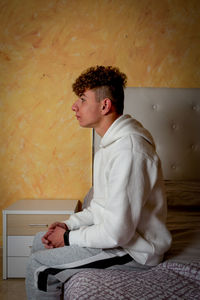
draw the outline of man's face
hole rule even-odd
[[[88,128],[96,128],[100,125],[101,117],[102,119],[101,109],[102,105],[101,101],[97,103],[95,93],[93,90],[86,90],[77,100],[72,106],[72,110],[76,113],[77,120],[79,121],[80,126]]]

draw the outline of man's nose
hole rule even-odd
[[[75,104],[72,105],[72,110],[75,112],[77,112],[78,108],[77,101],[73,103]]]

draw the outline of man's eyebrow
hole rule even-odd
[[[81,95],[80,93],[80,97],[88,97],[84,94],[86,93],[82,93]]]

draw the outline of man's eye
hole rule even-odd
[[[84,98],[80,98],[83,103],[85,100]]]

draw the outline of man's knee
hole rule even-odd
[[[45,248],[42,242],[42,238],[45,233],[46,232],[39,232],[37,233],[36,233],[35,237],[34,237],[32,246],[31,253],[32,253],[36,252],[40,250],[44,250]]]

